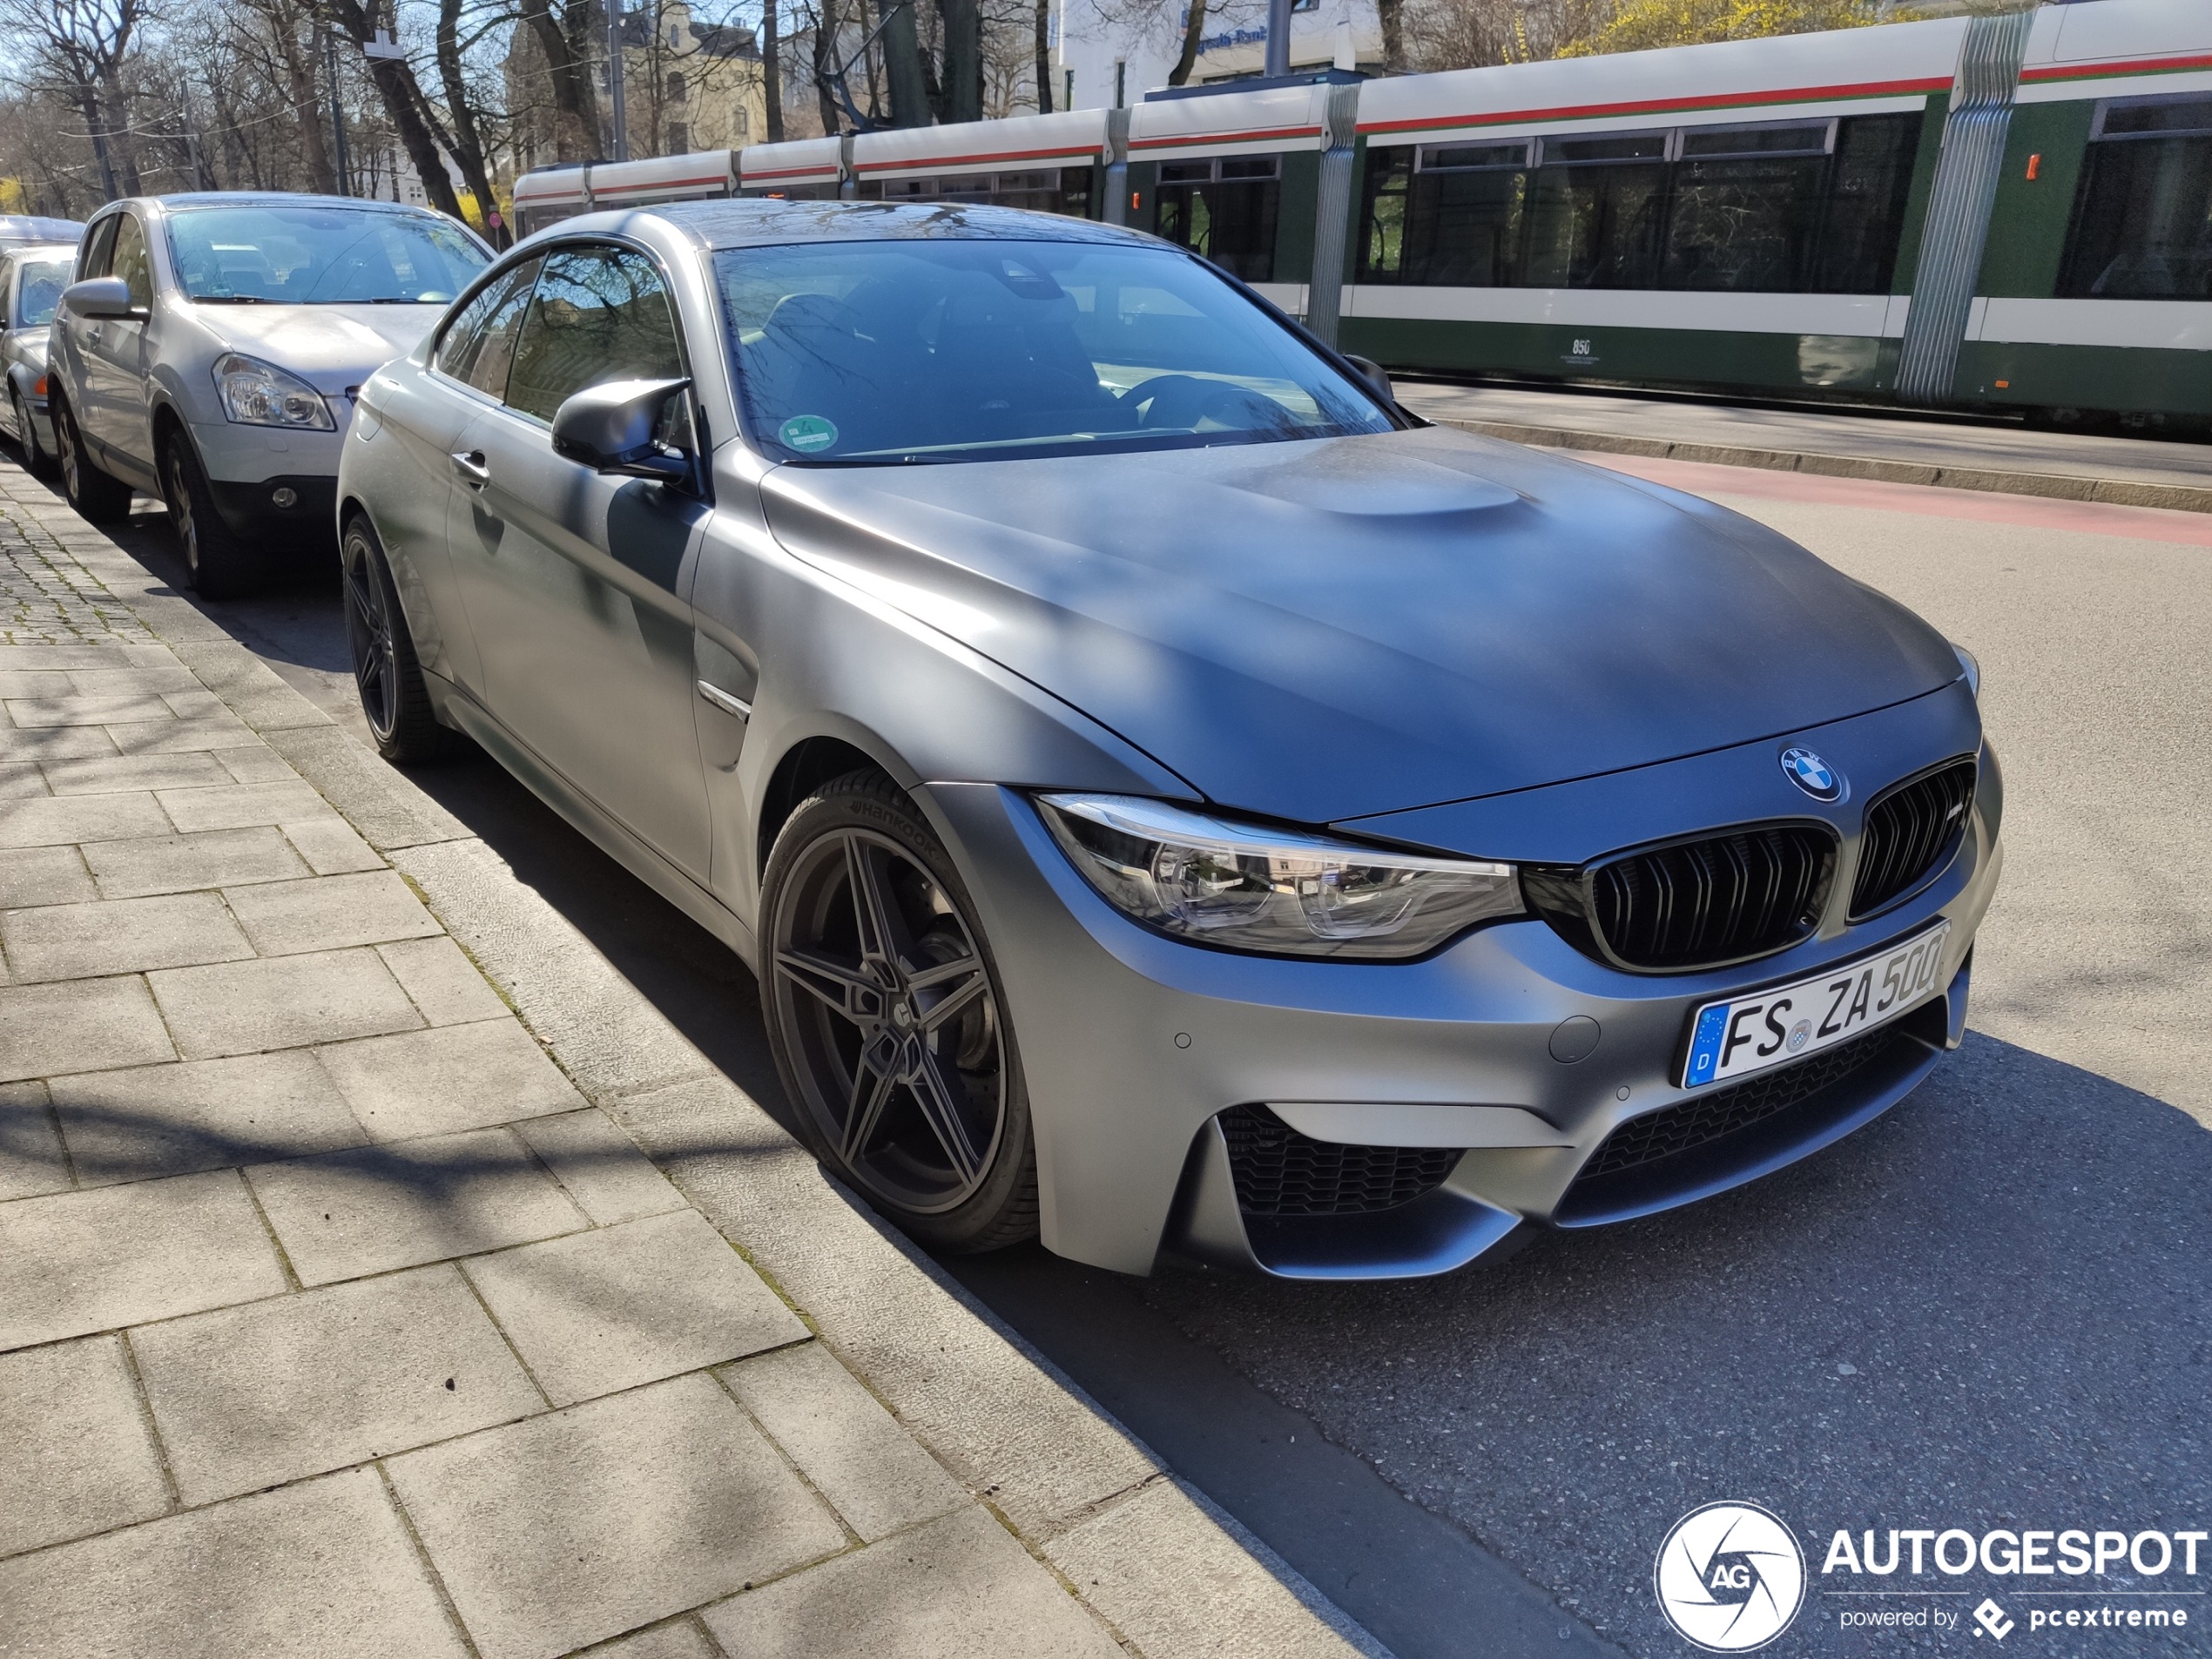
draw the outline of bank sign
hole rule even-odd
[[[2103,1636],[2170,1638],[2203,1629],[2208,1615],[2200,1562],[2212,1575],[2211,1533],[2202,1529],[2116,1528],[2062,1526],[2020,1529],[1879,1526],[1832,1530],[1816,1572],[1791,1526],[1755,1502],[1733,1501],[1708,1504],[1677,1520],[1661,1543],[1654,1568],[1654,1596],[1669,1628],[1695,1648],[1718,1653],[1750,1652],[1773,1643],[1804,1619],[1843,1633],[1959,1635],[1998,1644],[2054,1636],[2077,1649]]]

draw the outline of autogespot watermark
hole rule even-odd
[[[1808,1599],[1819,1598],[1817,1622],[1844,1632],[1959,1635],[1999,1643],[2060,1631],[2076,1641],[2094,1634],[2169,1635],[2202,1629],[2211,1616],[2199,1578],[2200,1550],[2212,1537],[2206,1530],[2051,1528],[1878,1527],[1835,1529],[1816,1575],[1790,1526],[1755,1502],[1710,1503],[1681,1518],[1662,1542],[1655,1568],[1655,1591],[1662,1612],[1676,1634],[1709,1652],[1746,1652],[1768,1645],[1789,1629]],[[2206,1548],[2202,1564],[2212,1575],[2212,1548]]]

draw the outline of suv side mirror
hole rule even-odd
[[[144,309],[135,306],[127,282],[122,278],[108,276],[86,279],[71,285],[62,293],[60,303],[62,308],[80,318],[98,320],[142,318],[147,314]]]
[[[656,435],[669,400],[690,389],[689,378],[655,381],[617,381],[588,388],[566,399],[556,410],[551,429],[554,453],[600,472],[649,478],[673,483],[690,482],[693,471],[692,459],[665,446]]]
[[[1395,405],[1394,391],[1388,374],[1378,364],[1365,357],[1345,354],[1345,359],[1385,400]]]

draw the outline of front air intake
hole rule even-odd
[[[1441,1184],[1462,1154],[1457,1150],[1355,1145],[1318,1141],[1294,1130],[1263,1105],[1241,1105],[1219,1115],[1239,1207],[1247,1216],[1310,1217],[1362,1214],[1392,1209],[1421,1197]]]
[[[1918,891],[1946,869],[1962,842],[1976,787],[1978,763],[1971,758],[1949,762],[1889,789],[1867,807],[1851,907],[1851,920],[1860,921]]]
[[[1817,925],[1833,874],[1838,843],[1824,825],[1787,823],[1753,826],[1617,855],[1576,871],[1524,870],[1523,887],[1529,901],[1570,943],[1604,961],[1642,972],[1677,972],[1729,965],[1777,952],[1808,937]]]

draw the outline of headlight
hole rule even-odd
[[[1978,698],[1981,683],[1981,672],[1977,657],[1965,648],[1953,644],[1952,648],[1961,666],[1971,693]]]
[[[275,367],[239,354],[226,354],[216,362],[213,372],[226,417],[235,423],[297,429],[334,430],[335,423],[321,395],[301,379]]]
[[[1420,857],[1236,822],[1142,798],[1055,793],[1038,798],[1045,821],[1080,872],[1102,895],[1129,916],[1177,938],[1248,951],[1345,958],[1408,958],[1424,954],[1478,921],[1525,914],[1515,868],[1507,864]]]

